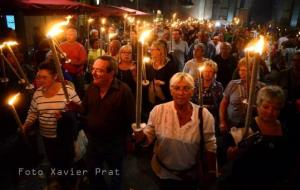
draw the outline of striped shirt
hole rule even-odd
[[[32,125],[38,117],[39,121],[39,124],[40,134],[45,137],[50,138],[56,138],[57,118],[56,120],[55,113],[57,112],[64,111],[65,109],[66,101],[63,90],[64,89],[60,88],[56,95],[53,96],[49,98],[43,96],[42,89],[43,88],[40,88],[35,91],[31,103],[25,123],[25,125]],[[70,98],[70,101],[72,101],[78,104],[81,104],[80,98],[78,96],[75,91],[72,87],[67,85],[66,87]]]

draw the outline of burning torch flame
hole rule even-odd
[[[104,25],[106,24],[106,18],[102,18],[101,20],[101,24]]]
[[[16,94],[12,97],[9,99],[8,104],[11,106],[13,106],[15,101],[16,101],[18,97],[20,94],[21,93],[18,93]]]
[[[117,33],[109,33],[108,37],[109,39],[109,40],[114,37],[117,36]]]
[[[145,40],[149,35],[151,31],[152,30],[149,30],[145,31],[142,33],[140,38],[139,41],[143,44]]]
[[[88,21],[88,23],[90,23],[94,22],[94,19],[93,18],[89,18]]]
[[[64,31],[59,27],[65,26],[69,24],[69,20],[73,17],[71,16],[67,16],[66,19],[66,21],[63,21],[55,24],[50,30],[47,34],[47,36],[51,38],[61,33],[62,32]]]
[[[18,45],[19,44],[15,41],[6,41],[8,42],[4,42],[3,45],[10,46]]]
[[[247,51],[252,52],[259,53],[261,55],[263,53],[264,45],[264,37],[262,36],[259,37],[261,38],[257,41],[253,43],[254,42],[250,42],[250,45],[245,48],[246,53]]]
[[[143,63],[149,63],[150,62],[150,58],[148,57],[144,57],[143,59]]]
[[[198,68],[199,72],[201,73],[205,68],[205,66],[202,66]]]

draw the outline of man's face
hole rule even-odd
[[[173,38],[175,41],[179,41],[181,37],[179,32],[177,31],[173,31],[172,36],[173,34]]]
[[[66,32],[66,40],[69,42],[75,42],[77,38],[77,31],[74,29],[68,29]]]
[[[109,62],[104,60],[98,59],[94,62],[94,63],[92,67],[93,83],[98,86],[100,86],[100,87],[104,85],[112,79],[113,79],[114,76],[113,71],[109,72],[107,72],[107,69],[109,65]]]

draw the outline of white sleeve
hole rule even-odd
[[[148,144],[150,144],[154,141],[156,137],[155,133],[155,129],[156,125],[155,124],[157,119],[158,111],[157,106],[155,106],[150,113],[148,121],[146,128],[143,129],[144,134],[146,135]]]

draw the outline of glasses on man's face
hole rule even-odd
[[[191,86],[171,86],[171,89],[175,91],[175,92],[184,91],[182,92],[187,93],[193,88]]]
[[[106,71],[102,69],[94,68],[91,69],[92,73],[94,72],[99,75],[102,74],[106,73]]]

